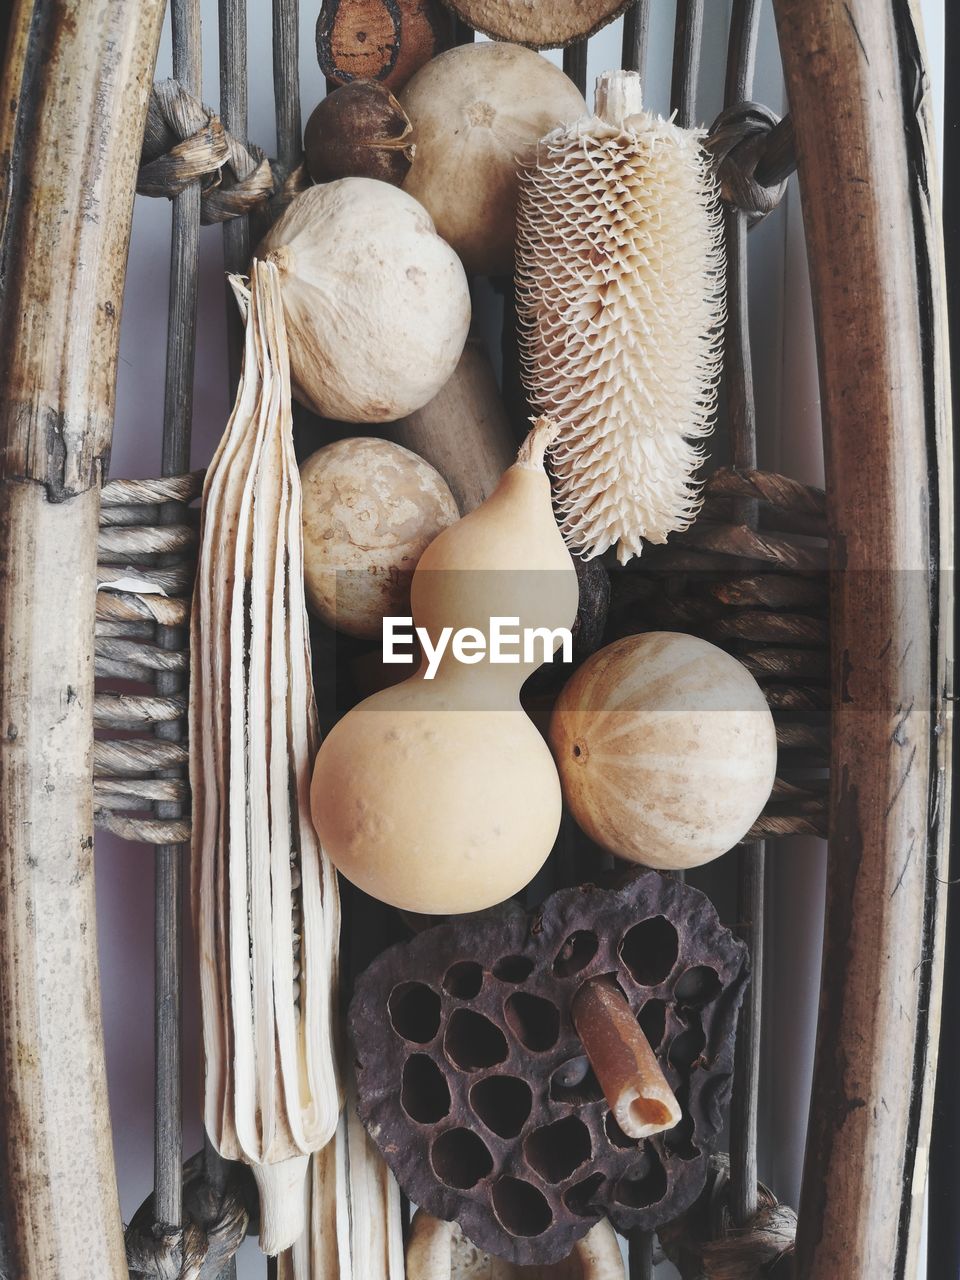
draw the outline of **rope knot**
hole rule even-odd
[[[778,116],[767,107],[753,102],[744,102],[726,109],[718,116],[710,130],[705,145],[715,159],[723,200],[747,215],[752,223],[759,221],[778,206],[786,190],[786,178],[773,186],[765,186],[756,178],[756,171],[763,154],[767,138],[780,121]]]
[[[700,1198],[688,1212],[658,1231],[665,1252],[685,1280],[788,1280],[792,1276],[796,1215],[792,1209],[779,1203],[768,1188],[758,1183],[758,1211],[745,1226],[737,1226],[730,1205],[729,1160],[723,1155],[711,1158],[706,1187]]]
[[[184,1226],[176,1227],[156,1221],[152,1195],[140,1206],[125,1232],[126,1254],[131,1280],[213,1280],[238,1250],[246,1234],[249,1215],[244,1199],[242,1183],[235,1169],[223,1192],[215,1191],[206,1178],[203,1153],[199,1152],[184,1164],[183,1211]]]
[[[151,95],[137,184],[139,194],[172,198],[197,181],[201,187],[201,221],[205,224],[222,222],[245,213],[272,196],[278,185],[269,160],[258,147],[243,145],[226,130],[215,113],[173,79],[156,82]]]

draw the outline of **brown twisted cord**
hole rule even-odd
[[[258,147],[244,145],[225,129],[218,116],[175,80],[170,79],[156,83],[152,94],[137,187],[138,193],[150,196],[172,198],[195,182],[201,183],[201,221],[207,225],[239,217],[273,199],[282,206],[309,183],[302,164],[288,174],[275,167]]]
[[[746,1227],[736,1225],[730,1202],[730,1169],[728,1157],[722,1155],[711,1158],[706,1190],[691,1210],[660,1230],[660,1240],[666,1254],[678,1269],[683,1280],[788,1280],[792,1275],[794,1241],[797,1217],[793,1209],[779,1203],[770,1190],[762,1184],[757,1184],[757,1212]]]
[[[137,1211],[125,1233],[127,1260],[132,1280],[208,1280],[217,1275],[241,1245],[247,1231],[248,1214],[239,1177],[233,1174],[222,1191],[215,1190],[206,1179],[202,1152],[194,1155],[184,1166],[183,1226],[175,1228],[155,1221],[153,1197],[149,1197]]]
[[[757,168],[764,156],[768,138],[780,123],[780,118],[768,108],[753,101],[733,104],[720,113],[710,130],[705,144],[715,158],[723,199],[739,211],[747,215],[752,223],[761,220],[780,203],[786,190],[786,178],[767,187],[756,176]]]

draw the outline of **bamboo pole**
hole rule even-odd
[[[940,227],[922,79],[923,61],[912,5],[905,0],[774,0],[794,126],[820,358],[832,565],[833,734],[831,756],[831,836],[819,1026],[797,1243],[797,1280],[873,1280],[877,1275],[902,1280],[915,1274],[942,958],[940,894],[950,814],[944,768],[950,743],[952,631],[948,595],[953,506]]]
[[[112,1151],[101,1024],[93,870],[93,649],[99,485],[112,431],[119,319],[137,163],[163,10],[161,0],[109,5],[89,0],[18,0],[9,23],[3,101],[14,105],[0,124],[5,203],[0,230],[0,565],[0,1066],[0,1181],[9,1273],[35,1280],[126,1280],[126,1268]]]

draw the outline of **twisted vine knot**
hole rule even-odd
[[[685,1280],[789,1280],[793,1273],[794,1242],[797,1219],[795,1211],[779,1203],[771,1191],[762,1184],[758,1184],[758,1211],[745,1226],[737,1226],[730,1205],[730,1173],[728,1156],[718,1155],[711,1159],[706,1187],[700,1198],[688,1212],[660,1230],[659,1236],[665,1252]]]
[[[177,1227],[157,1222],[154,1213],[154,1197],[150,1196],[137,1211],[125,1232],[126,1254],[131,1280],[214,1280],[237,1251],[246,1235],[249,1217],[239,1176],[234,1171],[223,1192],[216,1191],[206,1178],[203,1152],[198,1152],[184,1164],[183,1226]]]
[[[150,100],[136,191],[149,196],[173,198],[195,182],[201,185],[201,221],[205,224],[223,222],[250,212],[268,201],[283,206],[308,184],[303,164],[289,173],[282,173],[257,146],[243,144],[225,129],[219,117],[175,80],[169,79],[155,83]]]
[[[722,111],[710,129],[705,145],[715,158],[723,199],[755,222],[766,216],[780,203],[786,190],[786,179],[767,187],[755,177],[768,137],[781,120],[770,108],[754,102],[743,102]]]

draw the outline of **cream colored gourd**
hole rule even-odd
[[[257,255],[274,264],[279,272],[289,344],[294,396],[320,416],[352,422],[387,422],[410,414],[430,401],[453,373],[466,340],[471,314],[469,289],[462,266],[451,248],[437,235],[429,213],[414,198],[390,184],[363,177],[350,177],[310,188],[296,196],[262,242]]]
[[[414,128],[416,152],[403,188],[428,208],[440,235],[457,251],[469,273],[509,274],[512,269],[519,183],[518,166],[531,160],[539,138],[559,124],[578,119],[586,107],[581,93],[561,70],[529,49],[504,42],[465,43],[430,60],[409,82],[398,97]]]
[[[457,1223],[438,1220],[419,1209],[412,1220],[406,1254],[406,1280],[626,1280],[626,1270],[615,1231],[606,1219],[601,1219],[574,1247],[570,1255],[561,1262],[550,1265],[518,1265],[491,1255],[473,1245],[463,1234]]]
[[[393,442],[367,437],[349,437],[321,448],[304,461],[300,468],[303,491],[304,573],[308,605],[326,624],[354,637],[380,636],[383,616],[408,614],[410,583],[421,553],[437,534],[460,517],[456,502],[444,478],[420,456]]]
[[[303,1185],[310,1153],[324,1146],[337,1126],[340,1098],[334,1050],[340,914],[336,874],[316,839],[309,812],[309,781],[319,735],[312,690],[309,639],[303,591],[300,485],[293,447],[288,361],[277,272],[271,265],[253,261],[249,292],[233,281],[247,316],[244,360],[235,408],[205,479],[198,563],[191,624],[190,777],[193,797],[192,896],[199,961],[205,1068],[204,1123],[211,1142],[224,1157],[251,1165],[260,1193],[260,1242],[270,1255],[290,1245],[303,1229]]]
[[[776,729],[764,694],[745,667],[721,649],[698,638],[679,633],[655,632],[626,637],[593,654],[564,687],[554,709],[549,736],[562,780],[565,801],[587,836],[617,856],[658,869],[677,870],[707,863],[735,845],[747,833],[763,809],[774,782],[777,757]]]
[[[535,407],[556,419],[560,429],[550,457],[561,527],[569,544],[588,558],[615,547],[621,563],[640,553],[644,542],[663,543],[671,531],[687,528],[701,506],[696,474],[704,452],[699,441],[711,431],[721,365],[724,274],[721,213],[716,179],[699,130],[686,130],[643,110],[639,75],[616,70],[598,78],[595,113],[542,139],[535,161],[523,173],[517,225],[517,303],[525,381]]]
[[[347,714],[328,735],[317,758],[312,787],[313,820],[327,853],[346,877],[368,893],[400,909],[429,914],[451,914],[478,910],[504,900],[530,881],[550,853],[562,815],[559,780],[548,747],[519,704],[520,686],[540,660],[499,666],[486,659],[473,665],[461,664],[449,649],[434,679],[426,680],[426,663],[405,682],[372,695]],[[489,499],[438,536],[422,555],[412,583],[412,613],[435,644],[443,628],[475,627],[486,637],[493,617],[514,618],[523,627],[570,628],[579,603],[576,573],[553,517],[549,482],[543,468],[543,452],[553,427],[541,421]]]

